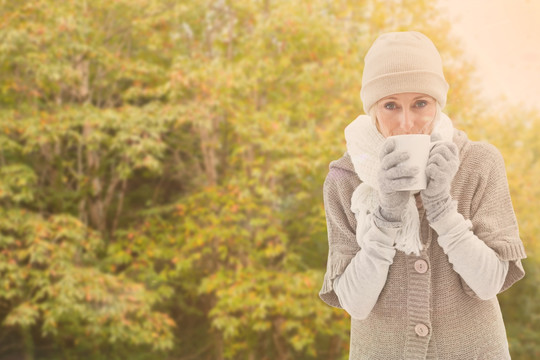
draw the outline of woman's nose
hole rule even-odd
[[[400,115],[399,124],[402,129],[408,131],[412,129],[414,125],[414,114],[411,113],[409,109],[404,109]]]

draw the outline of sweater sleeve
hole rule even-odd
[[[328,241],[328,253],[327,264],[322,286],[319,295],[324,302],[333,307],[342,308],[334,289],[334,281],[338,276],[342,274],[360,248],[359,247],[356,240],[356,220],[354,214],[350,209],[351,201],[351,197],[354,190],[361,182],[354,173],[335,167],[330,169],[323,186],[323,196],[327,227]]]
[[[511,199],[504,161],[500,152],[493,145],[476,143],[473,147],[466,167],[473,170],[467,186],[471,194],[470,208],[462,210],[469,214],[465,218],[470,221],[472,233],[494,251],[499,259],[508,262],[508,268],[505,279],[499,292],[506,290],[514,283],[522,278],[525,273],[521,262],[526,256],[525,250],[519,235],[518,225]],[[473,292],[465,281],[464,286],[466,292],[473,296]]]
[[[430,226],[439,234],[438,241],[454,269],[461,277],[478,298],[485,300],[495,297],[502,287],[508,272],[509,266],[509,262],[498,257],[496,252],[479,239],[471,230],[472,226],[471,222],[458,213],[454,203],[454,210],[450,211],[442,218]]]
[[[376,303],[379,296],[386,282],[389,268],[393,261],[396,252],[394,245],[398,230],[397,228],[378,228],[372,221],[372,225],[365,236],[363,248],[356,254],[343,273],[335,279],[334,288],[341,305],[353,318],[361,320],[367,318]]]

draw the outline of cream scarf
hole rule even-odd
[[[377,177],[380,165],[379,156],[385,137],[379,132],[370,116],[366,115],[360,115],[345,128],[346,146],[355,170],[362,182],[353,192],[351,200],[351,208],[357,221],[356,237],[358,245],[362,248],[364,236],[371,226],[373,214],[379,205],[378,196],[378,181]],[[396,240],[395,248],[407,254],[414,254],[419,255],[423,247],[420,238],[420,223],[414,195],[412,193],[403,216],[403,226],[399,228]],[[439,111],[434,126],[433,133],[439,133],[444,141],[452,141],[454,128],[450,119],[447,115]]]

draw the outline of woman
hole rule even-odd
[[[433,44],[424,34],[416,32],[385,33],[375,41],[365,57],[361,94],[365,112],[345,128],[347,150],[341,158],[332,162],[324,184],[324,201],[328,230],[329,250],[327,270],[319,297],[329,305],[345,309],[351,317],[350,359],[458,359],[510,359],[503,319],[496,296],[524,276],[521,260],[526,257],[511,202],[503,159],[498,150],[489,144],[470,141],[464,132],[454,129],[451,120],[440,110],[445,107],[448,85],[443,74],[441,57]],[[406,152],[396,151],[392,134],[429,134],[438,143],[431,149],[426,170],[427,188],[418,192],[395,190],[411,183],[418,170],[402,164],[409,156]]]

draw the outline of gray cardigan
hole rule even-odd
[[[436,232],[430,228],[421,210],[421,236],[425,248],[419,257],[397,252],[388,270],[387,279],[377,301],[368,317],[364,320],[352,319],[350,359],[509,359],[505,329],[497,299],[481,300],[454,270],[443,250],[438,244]],[[520,260],[526,257],[519,233],[509,193],[503,159],[497,149],[490,145],[470,141],[462,131],[456,131],[454,141],[460,150],[461,166],[452,184],[452,196],[458,203],[458,212],[472,223],[474,233],[499,255],[501,260],[510,261],[502,292],[525,275]],[[351,194],[360,182],[346,153],[341,159],[332,162],[324,186],[324,198],[328,230],[329,252],[327,268],[320,296],[330,306],[341,307],[333,286],[333,280],[341,274],[359,250],[355,237],[356,221],[350,209]],[[420,272],[415,267],[420,259],[425,261],[428,267]]]

